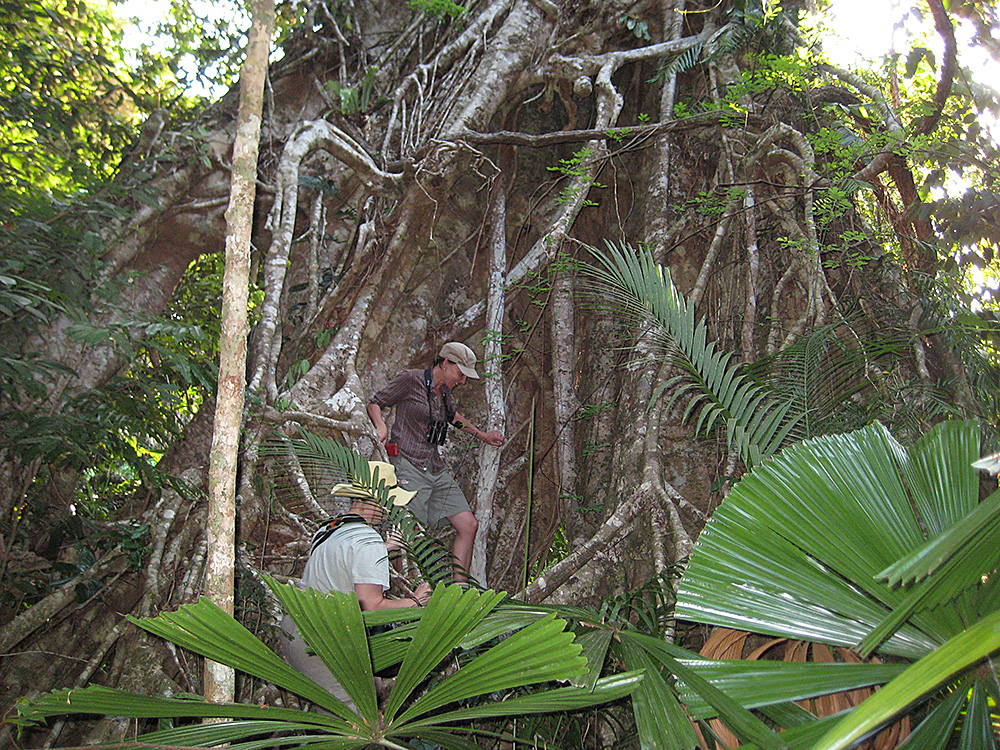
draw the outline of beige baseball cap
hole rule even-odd
[[[479,376],[475,368],[477,360],[476,356],[472,349],[463,343],[457,342],[449,342],[443,345],[439,353],[439,357],[449,360],[457,364],[461,372],[468,378],[479,379]]]

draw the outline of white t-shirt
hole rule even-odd
[[[387,590],[389,586],[389,565],[387,548],[380,535],[365,523],[346,523],[337,529],[309,555],[301,580],[303,586],[325,593],[335,590],[353,594],[355,584],[376,584]]]

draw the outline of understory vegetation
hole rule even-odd
[[[136,46],[113,11],[75,2],[0,2],[0,678],[4,715],[0,743],[23,748],[126,742],[176,746],[456,748],[989,748],[997,745],[1000,526],[996,477],[971,465],[1000,448],[1000,329],[996,309],[1000,232],[999,99],[979,58],[1000,66],[994,3],[924,0],[901,10],[899,48],[862,70],[845,70],[824,53],[823,3],[541,0],[280,3],[265,91],[252,230],[245,394],[237,482],[236,609],[230,616],[204,598],[210,453],[218,384],[227,220],[247,8],[173,0],[148,42]],[[366,459],[384,458],[364,409],[370,395],[400,369],[426,367],[446,340],[467,341],[480,355],[481,382],[457,391],[463,414],[507,436],[502,450],[451,434],[444,454],[481,521],[470,589],[448,585],[447,539],[394,510],[408,562],[392,583],[403,596],[420,576],[438,584],[424,612],[362,614],[352,597],[319,597],[295,588],[315,525],[337,509],[328,491],[339,480],[373,483]],[[353,695],[356,713],[283,664],[273,653],[276,619],[283,608],[316,623],[306,637]],[[205,658],[238,670],[233,703],[202,700]],[[392,690],[376,695],[375,674],[394,678]]]

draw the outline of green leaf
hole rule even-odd
[[[674,286],[668,270],[656,263],[648,249],[638,251],[626,245],[616,246],[609,242],[605,250],[591,249],[599,265],[586,268],[600,289],[608,293],[621,310],[631,317],[637,326],[646,326],[652,318],[665,352],[675,364],[688,372],[690,383],[683,385],[670,401],[684,393],[690,400],[684,415],[685,422],[700,408],[695,431],[708,433],[720,419],[726,424],[728,445],[737,449],[746,466],[752,466],[773,453],[790,436],[805,415],[793,411],[790,404],[771,398],[743,374],[739,365],[732,362],[732,354],[718,350],[714,342],[707,342],[707,329],[703,320],[696,322],[694,311]]]
[[[371,727],[378,724],[377,700],[374,687],[374,676],[365,626],[357,596],[336,591],[322,594],[312,589],[300,589],[294,586],[280,584],[265,578],[272,590],[296,624],[302,637],[316,653],[355,703],[359,711]],[[349,719],[353,717],[346,706],[335,712]]]
[[[576,676],[571,681],[574,686],[592,689],[600,677],[614,633],[611,628],[601,628],[597,629],[589,629],[576,635],[576,642],[582,647],[582,653],[587,660],[588,670]]]
[[[387,706],[386,713],[387,721],[405,722],[459,700],[492,691],[498,692],[535,683],[558,680],[566,681],[586,670],[586,659],[580,655],[581,647],[575,643],[573,634],[566,630],[566,622],[549,615],[506,638],[427,691],[393,721]],[[435,618],[424,616],[411,647],[411,654],[420,654],[419,632],[427,622],[428,630],[434,626]],[[396,685],[408,665],[404,659]],[[394,704],[395,695],[390,695],[390,704]]]
[[[643,672],[644,679],[632,696],[632,707],[641,748],[645,750],[685,750],[698,747],[698,740],[691,721],[681,706],[673,689],[661,673],[659,666],[649,654],[635,642],[627,639],[620,644],[626,669]]]
[[[941,424],[911,448],[903,465],[906,482],[921,522],[936,538],[906,554],[874,577],[892,586],[907,582],[921,581],[859,645],[861,655],[866,656],[919,609],[938,606],[954,599],[959,592],[979,584],[983,576],[994,570],[1000,558],[1000,521],[995,514],[1000,505],[1000,492],[980,504],[978,474],[971,464],[979,454],[979,431],[969,429],[969,423],[954,421]]]
[[[922,721],[899,746],[897,750],[921,750],[925,748],[943,748],[954,733],[956,724],[966,703],[966,696],[969,690],[968,680],[962,680],[952,689],[945,699],[932,709]]]
[[[384,710],[386,723],[393,722],[402,705],[431,672],[461,641],[467,632],[482,620],[506,595],[490,591],[481,593],[473,589],[463,589],[459,584],[435,589],[418,625],[406,655],[401,665],[391,693]],[[412,705],[407,713],[408,717],[415,715]]]
[[[754,709],[850,690],[884,684],[903,672],[907,666],[900,664],[787,662],[756,660],[728,660],[682,659],[681,662],[744,707]],[[710,718],[716,716],[716,711],[699,695],[684,683],[680,688],[683,701],[694,718]]]
[[[258,750],[278,743],[320,748],[403,747],[408,739],[425,738],[441,746],[463,750],[476,746],[462,735],[492,735],[494,729],[477,726],[446,728],[447,724],[493,718],[575,710],[626,697],[641,683],[642,675],[634,671],[597,680],[592,689],[573,687],[504,696],[499,700],[491,695],[556,680],[565,681],[585,670],[586,661],[563,620],[540,608],[511,605],[508,613],[498,613],[491,624],[483,622],[505,595],[453,586],[438,587],[416,625],[404,622],[402,628],[413,632],[400,671],[403,683],[401,703],[407,702],[414,691],[408,684],[427,689],[391,722],[351,714],[329,694],[288,667],[229,616],[205,600],[158,617],[136,621],[140,626],[204,655],[291,690],[329,710],[346,716],[249,705],[207,703],[200,699],[150,698],[100,687],[55,692],[18,704],[19,722],[26,725],[54,715],[73,713],[102,713],[139,718],[226,718],[234,721],[173,727],[135,738],[138,743],[178,746],[228,746],[233,750]],[[286,606],[299,618],[303,635],[336,673],[344,686],[357,684],[355,695],[361,698],[373,679],[365,645],[367,639],[357,602],[352,595],[322,595],[269,582]],[[427,679],[457,644],[467,641],[478,642],[490,632],[499,634],[499,641],[438,683]],[[490,694],[478,705],[465,705],[472,699]],[[460,707],[438,714],[444,706]],[[330,643],[337,640],[362,643]]]
[[[847,747],[900,712],[932,697],[942,685],[1000,646],[996,575],[997,545],[990,516],[995,515],[995,497],[979,507],[977,480],[972,476],[971,459],[978,455],[979,424],[957,421],[936,426],[912,448],[905,449],[878,423],[854,432],[807,441],[761,464],[735,486],[700,536],[679,591],[676,616],[786,637],[850,646],[857,642],[906,659],[920,659],[844,718],[818,748]],[[897,576],[926,575],[914,588],[901,591],[876,578],[888,571]],[[983,737],[985,718],[969,710],[969,737]],[[921,730],[928,736],[943,736],[955,731],[932,723]],[[834,688],[835,676],[817,677],[816,689]],[[972,683],[989,689],[993,681],[972,672]],[[942,530],[932,545],[925,544],[925,530]],[[747,694],[728,686],[734,697],[746,703]],[[796,666],[776,667],[792,676]],[[851,667],[843,675],[864,673]],[[776,690],[773,698],[792,698]],[[879,677],[880,670],[872,669],[868,677]],[[946,716],[934,711],[935,723]]]
[[[135,625],[213,660],[287,689],[328,710],[343,716],[353,715],[342,702],[289,666],[245,628],[205,597],[198,602],[180,607],[176,612],[164,613],[154,618],[129,618]]]
[[[923,532],[900,472],[907,453],[880,424],[844,435],[833,435],[797,444],[744,477],[733,489],[701,535],[680,588],[676,613],[678,617],[779,636],[819,641],[849,647],[863,640],[907,595],[876,581],[875,575],[923,542]],[[950,612],[924,612],[898,630],[880,647],[887,652],[914,658],[926,654],[942,641],[951,627]]]
[[[940,534],[965,517],[979,505],[979,472],[971,466],[980,455],[980,430],[971,428],[973,423],[957,420],[943,422],[923,436],[908,450],[903,466],[905,478],[917,510],[930,536]]]
[[[640,634],[623,632],[621,636],[642,647],[647,654],[658,661],[717,711],[719,716],[733,732],[746,742],[752,742],[757,746],[766,750],[784,750],[788,747],[784,740],[776,734],[764,723],[749,711],[677,658],[691,654],[685,650],[661,640]]]
[[[967,703],[966,714],[958,744],[959,750],[987,750],[991,748],[996,748],[996,737],[992,721],[991,712],[987,691],[982,682],[976,682]]]
[[[505,599],[479,623],[473,627],[459,645],[463,649],[470,650],[490,641],[523,628],[532,623],[548,615],[553,613],[554,609],[529,605],[509,599]],[[563,615],[556,611],[557,616],[561,616],[569,620],[573,615]]]
[[[899,713],[912,703],[934,692],[939,686],[1000,648],[1000,612],[996,612],[971,626],[925,657],[912,665],[844,718],[815,745],[811,750],[843,750]]]
[[[620,699],[632,693],[645,677],[639,672],[626,672],[603,678],[597,682],[593,690],[571,687],[560,688],[539,693],[509,698],[505,700],[453,711],[409,722],[408,727],[412,729],[433,724],[489,718],[570,711]]]
[[[213,703],[185,698],[149,697],[101,686],[91,686],[83,689],[64,689],[47,693],[32,699],[21,699],[18,704],[19,724],[24,725],[36,723],[52,716],[71,714],[104,714],[134,718],[215,718],[254,719],[268,721],[297,721],[319,726],[346,730],[350,727],[340,717],[290,709],[226,703]]]
[[[1000,547],[997,541],[1000,530],[1000,492],[994,492],[989,498],[969,512],[965,517],[933,538],[923,546],[902,557],[893,564],[877,574],[877,578],[892,586],[907,585],[921,580],[934,573],[950,561],[956,561],[959,567],[967,572],[967,585],[973,583],[977,577],[995,568]]]
[[[141,736],[141,744],[154,746],[209,747],[225,747],[229,750],[255,750],[259,748],[273,748],[277,745],[273,736],[278,733],[295,733],[295,743],[305,747],[321,741],[325,747],[338,748],[363,747],[369,740],[349,737],[336,738],[323,731],[317,731],[317,726],[313,723],[289,721],[233,721],[201,723],[154,731]]]

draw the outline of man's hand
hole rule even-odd
[[[425,582],[422,583],[415,589],[413,598],[417,601],[420,606],[425,606],[431,597],[432,589],[429,583]]]
[[[503,433],[499,430],[490,430],[482,433],[481,439],[489,445],[498,447],[503,445],[505,439]]]

